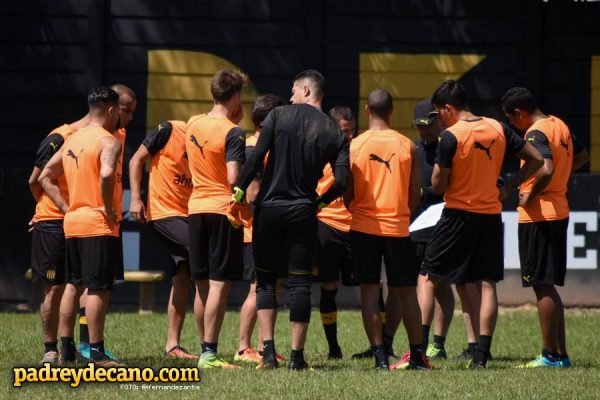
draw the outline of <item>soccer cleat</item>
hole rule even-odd
[[[553,360],[549,358],[542,355],[539,355],[537,358],[525,364],[517,366],[516,368],[521,368],[527,369],[534,368],[561,368],[562,364],[560,360]]]
[[[58,365],[63,366],[69,364],[85,364],[93,361],[89,358],[84,356],[79,352],[77,351],[75,352],[75,356],[73,359],[67,360],[64,359],[61,354],[58,359]]]
[[[390,357],[397,358],[395,359],[399,358],[394,352],[393,347],[390,345],[387,344],[385,345],[388,356]]]
[[[49,363],[53,365],[57,363],[58,363],[59,355],[57,351],[49,351],[47,352],[46,352],[43,358],[40,362],[40,364]]]
[[[469,359],[467,364],[466,367],[468,369],[483,369],[487,368],[487,360],[480,362],[475,362],[472,357],[471,359]]]
[[[296,360],[292,359],[289,364],[288,366],[288,370],[291,371],[296,371],[313,370],[309,366],[305,360]]]
[[[444,346],[441,346],[435,343],[432,343],[428,345],[426,352],[426,356],[430,358],[431,359],[447,359],[447,354],[445,349]]]
[[[373,357],[373,353],[371,349],[369,349],[363,352],[357,353],[356,353],[351,356],[352,359],[365,359]]]
[[[407,368],[405,369],[410,370],[429,371],[433,369],[433,367],[430,363],[428,357],[425,355],[423,355],[420,361],[414,361],[410,360],[410,355],[409,358],[409,364]]]
[[[240,369],[241,367],[230,363],[226,361],[222,358],[216,354],[211,352],[205,352],[201,354],[198,363],[198,368],[207,369],[213,368],[232,369]]]
[[[569,357],[564,357],[560,359],[561,368],[569,368],[572,366],[571,361]]]
[[[89,361],[94,363],[96,367],[103,368],[125,367],[127,365],[123,363],[115,360],[105,355],[105,357],[99,360],[91,360]]]
[[[86,342],[80,342],[79,349],[79,353],[84,357],[87,359],[91,359],[91,355],[90,344]],[[107,350],[105,350],[105,355],[113,360],[118,361],[118,358],[114,356],[114,355],[111,351]]]
[[[472,359],[474,355],[474,351],[472,351],[468,348],[465,348],[462,352],[462,353],[455,357],[454,360],[457,361],[468,361]]]
[[[281,355],[277,353],[276,354],[276,358],[278,362],[286,361],[285,360],[285,358]]]
[[[387,350],[383,347],[376,346],[378,347],[373,350],[373,354],[375,361],[375,369],[378,370],[388,370],[390,369],[389,360],[389,356]]]
[[[329,360],[342,359],[343,357],[343,355],[340,347],[335,348],[331,349],[330,350],[328,354],[328,358]]]
[[[407,353],[404,353],[399,361],[395,363],[390,366],[390,370],[396,370],[398,369],[403,370],[408,369],[410,362],[410,352],[405,352]]]
[[[253,349],[249,347],[244,350],[243,350],[240,355],[240,352],[236,352],[234,357],[234,361],[254,363],[260,363],[262,359],[258,352],[257,352]]]
[[[168,358],[192,359],[197,359],[200,357],[196,355],[189,353],[187,350],[182,347],[178,345],[177,345],[164,353],[164,356]]]
[[[277,356],[273,357],[271,354],[266,357],[263,355],[260,360],[259,364],[256,368],[257,370],[270,369],[277,369],[279,366],[279,361]]]

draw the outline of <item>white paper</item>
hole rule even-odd
[[[444,202],[437,204],[433,205],[428,208],[422,213],[417,218],[409,227],[409,232],[412,232],[435,226],[441,217],[442,212],[446,203]]]

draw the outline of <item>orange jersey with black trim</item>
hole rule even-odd
[[[115,210],[117,214],[117,218],[119,222],[123,220],[123,187],[122,183],[123,167],[124,155],[126,136],[126,132],[125,128],[120,128],[113,136],[118,139],[121,144],[121,151],[117,161],[115,187],[113,199],[113,203]]]
[[[377,131],[369,130],[360,135],[350,143],[350,155],[351,167],[354,183],[354,196],[350,205],[351,221],[351,230],[375,235],[397,237],[409,237],[409,222],[410,218],[409,195],[412,167],[411,140],[395,130],[390,129]]]
[[[69,207],[64,218],[64,231],[67,238],[75,237],[118,236],[119,232],[119,225],[110,223],[104,214],[96,209],[104,207],[100,185],[100,140],[105,137],[114,137],[108,131],[96,125],[91,125],[77,131],[63,146],[62,153],[62,159],[65,177],[69,193]]]
[[[36,205],[34,218],[32,219],[36,222],[52,220],[63,220],[64,215],[46,193],[42,192],[41,198]],[[48,136],[55,134],[59,134],[65,142],[74,132],[69,124],[65,124],[51,131],[51,132]],[[58,184],[63,197],[68,203],[69,196],[66,181],[64,175],[61,175],[58,179]],[[52,149],[53,152],[60,151],[58,148],[56,149]],[[54,143],[49,143],[48,146],[54,146]]]
[[[352,215],[346,208],[343,202],[343,198],[339,197],[324,208],[317,214],[318,219],[324,223],[334,228],[344,232],[349,232],[352,219]],[[316,190],[318,195],[322,195],[334,184],[334,178],[333,171],[329,163],[326,165],[323,171],[323,177],[319,180],[318,185]]]
[[[187,124],[185,145],[188,157],[189,167],[192,176],[193,188],[188,205],[188,214],[211,213],[226,215],[231,198],[231,187],[228,181],[226,163],[230,161],[245,162],[245,132],[235,124],[226,118],[213,117],[206,114],[191,117]]]
[[[189,168],[185,144],[186,136],[186,121],[168,121],[171,126],[171,132],[168,140],[162,149],[152,156],[149,180],[149,189],[147,215],[149,221],[172,217],[188,217],[188,203],[192,190],[192,179]]]
[[[568,182],[571,175],[574,151],[573,141],[568,126],[560,119],[551,115],[547,118],[539,119],[528,129],[525,135],[526,140],[535,141],[536,132],[540,132],[546,137],[554,167],[554,172],[550,181],[540,194],[527,206],[518,208],[519,221],[524,223],[544,221],[561,220],[569,217],[569,203],[566,195]],[[529,193],[532,189],[536,178],[532,176],[520,186],[520,193]]]
[[[461,120],[452,126],[446,129],[456,140],[456,150],[451,162],[451,170],[448,184],[444,196],[447,208],[485,214],[496,214],[501,212],[502,205],[499,199],[499,191],[497,187],[497,180],[500,174],[507,145],[503,125],[493,119],[480,117],[472,120]],[[443,132],[438,147],[442,145],[442,141],[450,139]]]

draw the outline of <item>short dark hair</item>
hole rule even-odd
[[[325,95],[325,79],[323,75],[318,71],[313,69],[309,69],[301,72],[297,74],[294,78],[294,82],[303,79],[308,79],[311,81],[316,97],[321,98]]]
[[[92,89],[87,98],[89,108],[101,107],[114,106],[118,106],[119,102],[119,96],[117,92],[109,88],[104,86],[100,86]]]
[[[248,84],[248,76],[240,71],[234,71],[226,69],[221,69],[212,78],[210,87],[213,98],[216,103],[224,102],[230,99],[235,94],[241,92],[242,88]]]
[[[506,92],[502,97],[500,101],[502,109],[509,114],[513,114],[516,108],[532,113],[538,108],[538,105],[536,99],[529,89],[522,87],[513,87]]]
[[[431,103],[435,106],[442,107],[448,103],[458,109],[463,110],[467,108],[467,98],[464,86],[456,81],[452,80],[447,80],[440,85],[435,91],[431,99]]]
[[[329,110],[329,116],[335,120],[337,122],[338,122],[343,119],[343,120],[350,121],[355,120],[354,114],[350,108],[345,106],[335,106]]]
[[[258,97],[255,101],[252,107],[251,112],[251,119],[255,126],[260,126],[260,125],[272,109],[286,104],[285,100],[278,96],[273,94],[267,94]]]
[[[367,98],[367,105],[370,112],[380,118],[384,119],[388,117],[392,110],[393,106],[393,102],[391,94],[387,90],[379,88],[374,90],[370,92]]]

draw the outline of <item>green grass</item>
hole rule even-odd
[[[124,399],[136,398],[253,399],[329,399],[438,398],[567,399],[599,398],[600,358],[600,313],[596,310],[571,310],[567,312],[567,338],[574,367],[567,370],[519,370],[512,368],[537,356],[540,347],[539,330],[535,310],[520,310],[501,312],[493,345],[494,360],[485,371],[464,370],[464,364],[448,361],[435,363],[436,370],[428,373],[410,371],[378,372],[372,370],[373,360],[355,361],[348,359],[351,354],[368,348],[358,311],[340,311],[338,320],[340,343],[346,357],[341,361],[326,360],[327,349],[318,314],[314,313],[305,352],[307,359],[314,371],[291,374],[284,368],[274,371],[256,371],[250,365],[241,370],[203,372],[198,390],[173,393],[121,389],[118,383],[102,384],[83,384],[74,390],[62,383],[25,383],[21,389],[12,388],[12,366],[35,366],[43,352],[39,320],[36,314],[0,313],[0,399],[29,398],[59,399],[63,398]],[[162,359],[166,329],[166,315],[139,316],[135,314],[111,313],[107,321],[107,346],[131,366],[195,366],[194,362],[174,362]],[[237,347],[239,313],[229,312],[226,317],[219,345],[220,353],[231,359]],[[462,350],[465,340],[462,322],[459,317],[454,320],[447,342],[450,359]],[[277,328],[277,348],[285,357],[289,355],[289,328],[287,312],[280,312]],[[195,351],[199,346],[192,315],[188,314],[181,345]],[[400,354],[408,345],[402,325],[395,339],[394,349]]]

